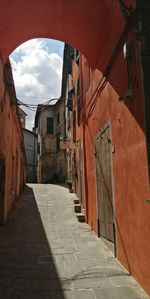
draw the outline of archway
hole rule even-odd
[[[119,1],[109,0],[100,1],[96,0],[93,5],[93,0],[83,1],[77,0],[73,2],[60,0],[53,1],[49,0],[39,1],[41,0],[32,0],[22,1],[16,0],[12,2],[6,0],[1,3],[1,13],[0,11],[1,27],[0,33],[1,39],[1,43],[0,52],[5,61],[13,50],[18,46],[27,40],[38,37],[46,37],[64,41],[80,50],[86,57],[93,68],[103,69],[108,59],[111,55],[114,45],[120,34],[124,25],[125,20],[123,16],[121,15]],[[131,0],[127,0],[128,4],[134,2]]]
[[[48,37],[66,42],[74,47],[79,49],[85,56],[93,68],[96,68],[103,72],[106,66],[123,31],[126,21],[120,10],[119,0],[95,0],[94,5],[92,0],[83,1],[77,0],[73,2],[68,0],[55,0],[55,3],[51,0],[28,0],[24,1],[16,0],[10,2],[7,0],[1,4],[1,28],[0,32],[1,38],[0,52],[5,62],[10,53],[19,45],[25,41],[33,38],[44,37]],[[113,70],[113,76],[108,79],[117,91],[117,96],[111,88],[111,93],[106,92],[105,101],[101,111],[106,112],[111,108],[114,122],[114,138],[117,151],[120,146],[120,158],[116,157],[116,167],[115,169],[118,195],[116,197],[121,199],[118,203],[118,209],[120,211],[120,223],[122,220],[126,205],[129,204],[126,210],[131,210],[128,219],[133,222],[132,228],[140,227],[142,229],[134,233],[128,230],[128,221],[124,221],[122,229],[129,245],[128,249],[131,251],[131,258],[133,262],[137,259],[136,270],[134,263],[133,266],[135,275],[147,290],[149,290],[149,283],[144,281],[149,275],[146,265],[149,259],[147,241],[148,232],[145,228],[146,218],[148,223],[149,215],[144,202],[149,192],[147,188],[148,177],[145,169],[145,176],[144,177],[139,163],[143,158],[146,166],[145,141],[143,132],[145,133],[142,103],[141,83],[140,70],[136,70],[137,75],[136,96],[135,101],[129,102],[126,105],[130,113],[129,114],[125,106],[123,113],[124,128],[120,119],[122,106],[119,102],[120,97],[126,88],[125,84],[127,80],[126,71],[127,73],[126,63],[120,50],[120,56]],[[133,178],[136,186],[133,193],[134,197],[130,194],[131,186],[128,190],[126,199],[124,195],[127,188],[127,183],[131,183],[134,187]],[[131,34],[129,41],[135,44],[137,58],[139,55],[135,33],[133,37]],[[139,145],[138,150],[135,151],[134,135],[130,136],[131,128],[135,128],[133,133],[137,136],[135,140]],[[123,171],[126,165],[126,173],[130,172],[130,176],[123,173],[123,179],[120,175],[119,170],[121,163]],[[127,158],[131,158],[132,152],[131,169],[128,163],[122,163],[128,152]],[[120,260],[125,261],[123,250],[120,250]],[[126,151],[124,157],[122,154],[123,143],[126,145]],[[124,132],[127,132],[127,137],[120,139]],[[128,5],[132,4],[133,0],[125,0]],[[139,185],[136,174],[140,175],[140,183]],[[141,160],[139,153],[140,148],[144,150],[141,153]],[[137,130],[137,122],[142,129]],[[125,177],[129,182],[122,183]],[[133,202],[135,198],[134,210],[131,205]],[[133,212],[138,210],[138,213],[134,213],[135,218],[133,218]],[[99,129],[97,124],[93,130]],[[135,172],[137,165],[140,168]],[[132,202],[125,200],[131,198]],[[132,248],[130,240],[134,243]],[[133,237],[137,238],[135,243]],[[130,128],[129,126],[130,121],[132,123]],[[140,185],[140,192],[137,190]],[[133,149],[129,149],[133,144]],[[115,109],[118,104],[118,110]],[[143,247],[141,251],[139,246]],[[145,259],[143,264],[143,255]],[[91,164],[89,168],[93,168]],[[109,113],[106,116],[108,119]],[[140,144],[140,137],[142,142]],[[143,212],[142,218],[141,211]]]

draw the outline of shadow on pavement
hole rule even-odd
[[[60,279],[56,268],[57,262],[50,249],[42,222],[41,216],[37,206],[32,188],[26,186],[21,199],[17,204],[6,225],[0,228],[0,298],[5,299],[47,299],[54,298],[65,299],[63,292],[63,282],[65,285],[65,279]]]

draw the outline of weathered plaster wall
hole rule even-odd
[[[77,138],[84,140],[84,153],[87,175],[85,176],[86,192],[85,197],[87,217],[87,221],[94,230],[97,231],[96,189],[96,185],[95,174],[96,176],[93,140],[98,130],[102,128],[106,121],[111,120],[112,128],[113,167],[114,190],[115,218],[117,237],[117,255],[120,261],[150,294],[150,286],[149,282],[150,272],[148,265],[150,262],[149,250],[150,246],[149,235],[150,224],[149,213],[149,205],[146,200],[150,197],[150,193],[147,156],[144,120],[143,98],[141,84],[139,52],[136,41],[132,35],[128,37],[132,42],[134,46],[134,59],[136,59],[135,70],[135,78],[136,82],[134,86],[134,96],[121,102],[120,97],[127,92],[127,81],[126,62],[123,58],[122,51],[115,62],[115,66],[112,70],[111,75],[117,83],[118,79],[118,86],[121,93],[115,90],[107,81],[97,97],[93,111],[89,113],[92,103],[83,115],[84,132],[81,138],[82,126],[80,133]],[[97,71],[92,71],[91,85],[87,94],[84,100],[84,108],[92,96],[102,75]],[[82,70],[84,77],[84,68]]]
[[[25,182],[26,172],[26,167],[25,158],[23,144],[23,136],[18,114],[17,107],[14,99],[12,94],[11,98],[8,90],[8,86],[4,83],[4,79],[3,74],[7,72],[6,68],[4,72],[4,65],[0,59],[0,137],[1,135],[0,142],[0,158],[4,159],[5,163],[5,188],[4,205],[3,218],[3,222],[6,222],[8,216],[12,209],[15,202],[18,198],[23,187]]]

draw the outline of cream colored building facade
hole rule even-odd
[[[64,134],[65,128],[64,129],[65,124],[64,113],[64,101],[60,98],[55,105],[38,105],[35,118],[35,126],[37,130],[38,140],[38,160],[37,175],[37,179],[38,183],[61,183],[65,182],[66,177],[65,156],[65,151],[60,149],[60,137]]]

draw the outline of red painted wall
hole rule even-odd
[[[13,94],[11,98],[8,87],[4,83],[4,73],[6,74],[8,72],[8,68],[6,69],[0,59],[0,137],[1,135],[0,142],[0,158],[5,159],[5,167],[6,171],[5,184],[4,212],[4,224],[6,221],[8,216],[12,209],[15,202],[18,198],[23,187],[25,182],[26,172],[26,167],[24,150],[23,145],[23,136],[18,115],[17,107],[14,101]]]

